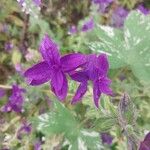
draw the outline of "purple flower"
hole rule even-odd
[[[106,12],[106,8],[114,1],[112,0],[93,0],[93,3],[97,4],[98,6],[99,4],[99,10],[101,13],[105,13]]]
[[[42,41],[40,47],[40,51],[43,58],[43,61],[35,65],[27,70],[24,74],[24,75],[29,83],[31,85],[35,86],[40,85],[49,81],[50,81],[51,87],[52,90],[55,94],[60,100],[64,100],[66,98],[68,89],[68,84],[66,76],[67,74],[68,73],[76,69],[85,63],[86,59],[85,55],[77,53],[75,54],[70,54],[63,56],[61,56],[59,52],[59,48],[57,44],[51,39],[46,34]]]
[[[113,12],[112,16],[111,21],[112,26],[119,28],[123,26],[124,25],[124,21],[126,18],[128,14],[128,12],[125,8],[121,7],[119,7]]]
[[[41,150],[42,148],[41,147],[41,143],[42,142],[38,141],[34,144],[34,150]]]
[[[93,92],[94,102],[97,108],[99,107],[99,99],[102,93],[109,95],[112,95],[112,91],[109,87],[111,83],[111,81],[107,76],[108,71],[109,67],[108,61],[107,58],[108,57],[104,54],[102,54],[98,56],[94,55],[96,54],[92,54],[87,57],[87,62],[85,66],[84,65],[83,70],[77,71],[73,73],[70,74],[71,78],[76,81],[79,82],[80,82],[80,84],[78,88],[74,97],[73,96],[72,104],[74,104],[81,100],[85,93],[86,93],[87,89],[88,82],[89,80],[92,81],[93,85]]]
[[[0,99],[5,96],[5,89],[4,91],[1,87],[0,89]]]
[[[2,111],[5,112],[13,111],[17,112],[21,112],[22,111],[23,101],[24,103],[22,94],[25,92],[25,89],[20,88],[18,85],[13,85],[12,88],[12,94],[9,98],[9,100],[6,105],[2,107]]]
[[[144,141],[143,140],[140,144],[140,146],[139,150],[150,150],[150,132],[145,136]]]
[[[33,2],[37,5],[35,6],[40,6],[41,4],[41,0],[33,0]]]
[[[27,123],[26,121],[24,122],[23,122],[22,126],[20,128],[17,132],[17,138],[21,140],[22,138],[22,134],[27,134],[27,135],[31,133],[32,128],[31,123]]]
[[[94,21],[92,17],[91,19],[84,23],[84,25],[82,27],[82,31],[85,32],[86,32],[93,29],[94,27]]]
[[[74,25],[72,25],[69,29],[68,35],[69,34],[71,35],[77,33],[77,27]]]
[[[6,42],[5,45],[5,49],[8,53],[9,52],[12,50],[13,47],[13,44],[10,42]]]
[[[150,10],[147,8],[143,6],[145,5],[142,4],[140,5],[139,5],[137,9],[145,15],[146,15],[150,14]]]
[[[113,137],[108,133],[101,133],[101,135],[102,143],[105,144],[111,145],[112,143]]]

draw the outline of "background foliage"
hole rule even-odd
[[[0,88],[5,89],[6,95],[0,99],[0,108],[8,101],[8,98],[11,94],[11,85],[17,83],[26,89],[24,109],[24,113],[8,113],[0,112],[0,149],[7,148],[13,150],[33,149],[36,142],[41,140],[41,147],[45,150],[53,149],[72,150],[97,150],[102,149],[107,150],[123,150],[127,149],[127,143],[131,137],[137,141],[142,141],[146,131],[150,131],[150,113],[149,109],[150,105],[150,51],[149,49],[150,45],[149,41],[150,35],[150,15],[146,16],[135,10],[138,4],[143,1],[137,0],[119,0],[111,6],[107,14],[104,15],[97,12],[97,7],[89,0],[65,0],[61,2],[58,0],[42,0],[41,9],[35,6],[31,0],[27,0],[26,11],[32,10],[28,14],[24,12],[16,0],[1,0],[0,5]],[[23,71],[36,62],[41,59],[38,51],[38,47],[42,37],[47,32],[59,45],[62,53],[65,54],[72,52],[91,53],[97,53],[106,52],[109,57],[110,67],[109,76],[112,80],[112,88],[114,92],[114,97],[109,97],[102,95],[100,108],[96,109],[92,101],[92,87],[90,87],[82,102],[76,105],[71,105],[70,101],[76,90],[77,87],[72,80],[69,85],[70,90],[66,101],[63,103],[58,102],[50,90],[48,84],[37,87],[31,87],[26,84],[22,75]],[[110,25],[111,14],[115,6],[121,6],[126,8],[130,13],[125,21],[124,27],[120,29],[112,27]],[[21,140],[17,140],[17,132],[25,119],[28,122],[32,123],[32,132],[28,135],[24,134]],[[87,32],[81,32],[81,27],[91,16],[95,19],[95,28]],[[122,116],[121,113],[121,101],[124,95],[124,91],[130,95],[127,110]],[[109,145],[103,143],[100,134],[107,131],[113,138],[113,143]],[[68,35],[69,28],[73,25],[77,26],[79,30],[76,34]],[[122,118],[126,118],[126,124],[120,123]],[[145,0],[145,4],[148,8],[150,3]],[[13,45],[12,48],[7,48],[8,44]]]

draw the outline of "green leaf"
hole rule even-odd
[[[76,139],[77,135],[78,135],[79,129],[77,122],[74,117],[67,108],[64,107],[63,104],[62,104],[56,100],[54,102],[54,108],[48,113],[43,114],[38,117],[38,118],[34,123],[38,130],[45,134],[47,136],[55,135],[58,134],[62,134],[68,139],[72,141],[72,140]]]
[[[12,56],[12,61],[14,65],[19,64],[21,60],[21,53],[19,51],[15,50],[14,49]]]
[[[125,35],[125,43],[126,53],[125,53],[128,57],[128,59],[126,59],[127,63],[131,66],[131,68],[134,73],[142,82],[146,82],[150,83],[149,77],[150,75],[150,53],[149,49],[150,45],[149,38],[150,40],[150,16],[145,16],[144,14],[134,11],[128,16],[128,17],[125,23],[124,33]]]
[[[124,61],[122,61],[122,56],[120,52],[123,48],[123,32],[119,31],[121,30],[114,29],[108,26],[100,26],[99,24],[95,30],[95,32],[98,37],[100,41],[93,42],[89,45],[92,51],[100,53],[102,53],[104,52],[108,54],[110,63],[110,67],[113,68],[117,68],[121,67],[125,65]]]
[[[90,131],[82,128],[81,124],[78,122],[76,120],[69,110],[68,109],[64,107],[64,105],[57,101],[54,101],[54,108],[48,113],[43,114],[38,117],[38,118],[33,120],[33,124],[37,129],[39,131],[46,135],[46,136],[63,135],[65,139],[69,141],[69,145],[71,150],[75,150],[79,149],[84,148],[84,150],[89,150],[87,149],[95,150],[100,149],[101,145],[100,139],[99,137],[99,133],[94,131]]]
[[[98,118],[94,124],[94,129],[98,131],[105,132],[109,130],[117,123],[117,119],[114,117],[110,116],[106,116],[104,117],[100,117],[99,120]]]
[[[72,145],[71,143],[70,149],[73,150],[78,150],[76,149],[85,150],[101,150],[103,147],[101,143],[99,133],[97,132],[84,129],[82,130],[81,130],[77,139],[77,141],[75,141]]]
[[[117,68],[125,66],[130,66],[131,69],[135,75],[143,83],[150,84],[149,76],[150,74],[150,54],[149,50],[150,44],[149,40],[150,38],[150,16],[148,15],[146,16],[137,11],[132,11],[128,16],[125,22],[124,28],[121,32],[121,30],[105,26],[98,26],[95,31],[100,40],[90,44],[90,48],[95,52],[104,52],[108,54],[110,62],[110,67],[113,68]]]

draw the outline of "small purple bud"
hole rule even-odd
[[[69,29],[68,34],[71,35],[77,33],[77,27],[74,25],[72,25]]]
[[[140,5],[139,5],[137,9],[145,15],[146,15],[150,14],[150,9],[149,9],[143,6],[145,5],[142,4]]]
[[[41,0],[33,0],[33,2],[37,5],[35,6],[40,6],[41,4]]]
[[[105,144],[111,145],[112,143],[113,137],[108,133],[101,133],[101,135],[102,143]]]
[[[2,112],[8,112],[13,111],[18,112],[22,112],[22,109],[24,101],[23,94],[25,91],[25,89],[21,88],[17,85],[13,85],[12,88],[12,95],[10,96],[8,101],[1,109]]]
[[[13,44],[10,42],[6,42],[5,45],[5,49],[8,53],[9,52],[12,50],[13,47]]]
[[[28,136],[31,132],[32,128],[31,123],[24,122],[20,128],[17,133],[17,138],[21,140],[22,138],[22,134],[27,134]]]
[[[15,68],[17,72],[21,73],[22,71],[22,69],[21,64],[15,64]]]
[[[82,31],[85,32],[86,32],[93,29],[94,27],[94,21],[92,17],[91,19],[84,23],[84,25],[82,27]]]
[[[34,150],[41,150],[42,148],[41,147],[41,143],[42,142],[38,141],[34,144]]]
[[[119,7],[113,12],[112,17],[111,23],[112,25],[113,26],[117,28],[119,28],[123,27],[124,23],[125,20],[128,14],[128,12],[125,8],[121,7]]]

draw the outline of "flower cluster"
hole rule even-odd
[[[68,35],[69,34],[71,35],[77,33],[78,31],[87,32],[93,29],[94,27],[94,22],[93,18],[91,18],[85,22],[84,23],[81,28],[81,29],[78,30],[76,26],[74,25],[72,25],[69,29]]]
[[[27,123],[25,120],[22,125],[17,132],[17,137],[20,141],[22,139],[22,135],[24,134],[28,134],[27,135],[31,133],[32,128],[31,123]]]
[[[25,89],[21,88],[17,85],[13,85],[12,88],[12,94],[9,98],[9,101],[2,107],[2,111],[5,112],[15,111],[16,112],[22,112],[22,109],[24,101],[23,96],[22,94],[25,93]]]
[[[97,5],[98,5],[99,9],[98,7],[98,13],[99,11],[102,15],[103,14],[107,13],[112,3],[116,3],[116,6],[118,7],[114,7],[114,8],[111,14],[110,25],[117,28],[123,27],[124,23],[124,21],[128,15],[129,14],[129,10],[128,10],[125,8],[117,4],[115,0],[92,0],[92,2]],[[143,2],[142,4],[138,5],[137,8],[141,13],[146,14],[144,15],[150,14],[150,10],[144,6]]]
[[[109,88],[111,81],[107,76],[109,66],[106,54],[97,55],[94,54],[86,55],[79,53],[74,53],[62,56],[60,54],[58,45],[47,35],[46,34],[42,41],[40,47],[40,52],[43,58],[43,60],[39,63],[28,69],[24,74],[25,77],[30,85],[36,86],[47,82],[50,81],[51,89],[55,95],[60,99],[58,100],[63,100],[66,98],[68,90],[68,85],[67,76],[70,76],[72,80],[79,82],[80,84],[74,97],[73,98],[72,102],[73,104],[81,100],[84,94],[86,93],[87,89],[88,81],[91,81],[93,85],[93,94],[95,104],[98,108],[98,101],[101,94],[104,93],[110,95],[112,95],[112,90]]]
[[[150,14],[150,9],[147,8],[143,5],[145,4],[142,4],[138,6],[138,10],[144,14],[145,15],[146,15]]]

